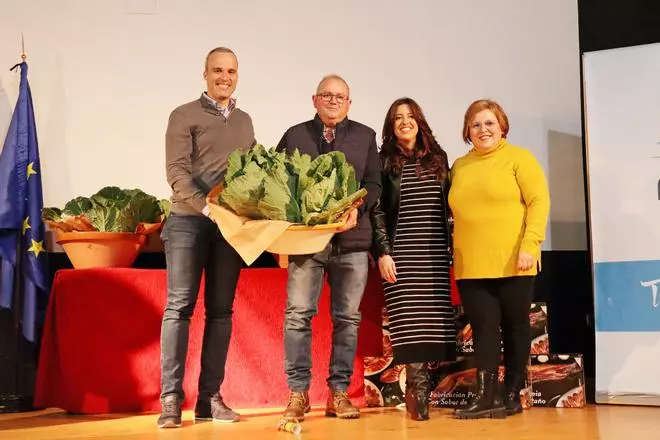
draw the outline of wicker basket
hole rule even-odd
[[[337,230],[345,224],[349,209],[340,219],[341,221],[336,223],[310,226],[290,223],[284,232],[267,245],[265,250],[274,254],[287,255],[303,255],[321,252],[328,244]],[[207,202],[212,217],[216,222],[225,236],[232,235],[237,229],[250,222],[255,222],[265,225],[271,222],[283,223],[278,221],[262,220],[251,220],[237,215],[217,203],[218,196],[222,190],[222,186],[218,185],[207,195]],[[360,206],[361,200],[354,206]],[[227,228],[233,229],[228,232]]]

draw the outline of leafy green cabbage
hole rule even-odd
[[[124,189],[114,186],[109,186],[103,188],[90,197],[77,197],[67,202],[62,210],[52,207],[45,207],[42,211],[42,220],[52,222],[66,222],[67,218],[76,217],[82,217],[98,231],[109,232],[134,232],[140,223],[159,223],[162,217],[168,217],[170,210],[170,200],[159,200],[139,189]]]
[[[313,160],[306,154],[300,154],[297,148],[292,155],[265,148],[259,144],[246,153],[236,150],[229,156],[227,170],[218,202],[239,215],[254,219],[285,220],[294,223],[303,223],[308,225],[333,223],[353,204],[366,195],[366,189],[359,189],[353,166],[347,162],[344,153],[336,151],[321,155]]]

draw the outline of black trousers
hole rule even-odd
[[[505,369],[507,376],[518,374],[525,376],[531,344],[529,313],[534,291],[534,276],[517,276],[504,278],[486,279],[468,279],[458,280],[457,284],[464,309],[473,330],[474,355],[477,369],[494,372],[498,370],[501,351],[501,344],[503,340]]]

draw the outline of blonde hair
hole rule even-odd
[[[502,131],[502,137],[505,139],[509,131],[509,123],[507,115],[498,103],[489,99],[481,99],[473,102],[467,109],[464,117],[463,132],[463,140],[468,144],[472,143],[469,136],[470,123],[478,113],[484,110],[490,110],[496,117]]]

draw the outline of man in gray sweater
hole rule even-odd
[[[183,382],[188,343],[190,321],[196,302],[203,272],[205,272],[204,300],[206,312],[197,400],[195,407],[195,420],[209,420],[234,423],[240,416],[225,405],[219,392],[223,379],[232,326],[232,312],[235,290],[242,265],[241,258],[222,236],[217,226],[209,217],[209,210],[205,200],[209,191],[223,180],[229,154],[237,148],[246,151],[255,144],[253,124],[249,115],[236,107],[236,101],[232,96],[238,80],[238,62],[235,53],[227,48],[220,47],[212,50],[207,55],[204,74],[208,89],[196,100],[179,106],[170,115],[166,135],[166,156],[167,180],[172,189],[172,210],[161,234],[165,249],[167,272],[167,302],[162,320],[161,341],[161,397],[162,411],[158,421],[159,428],[177,427],[181,426],[181,407],[184,400]]]

